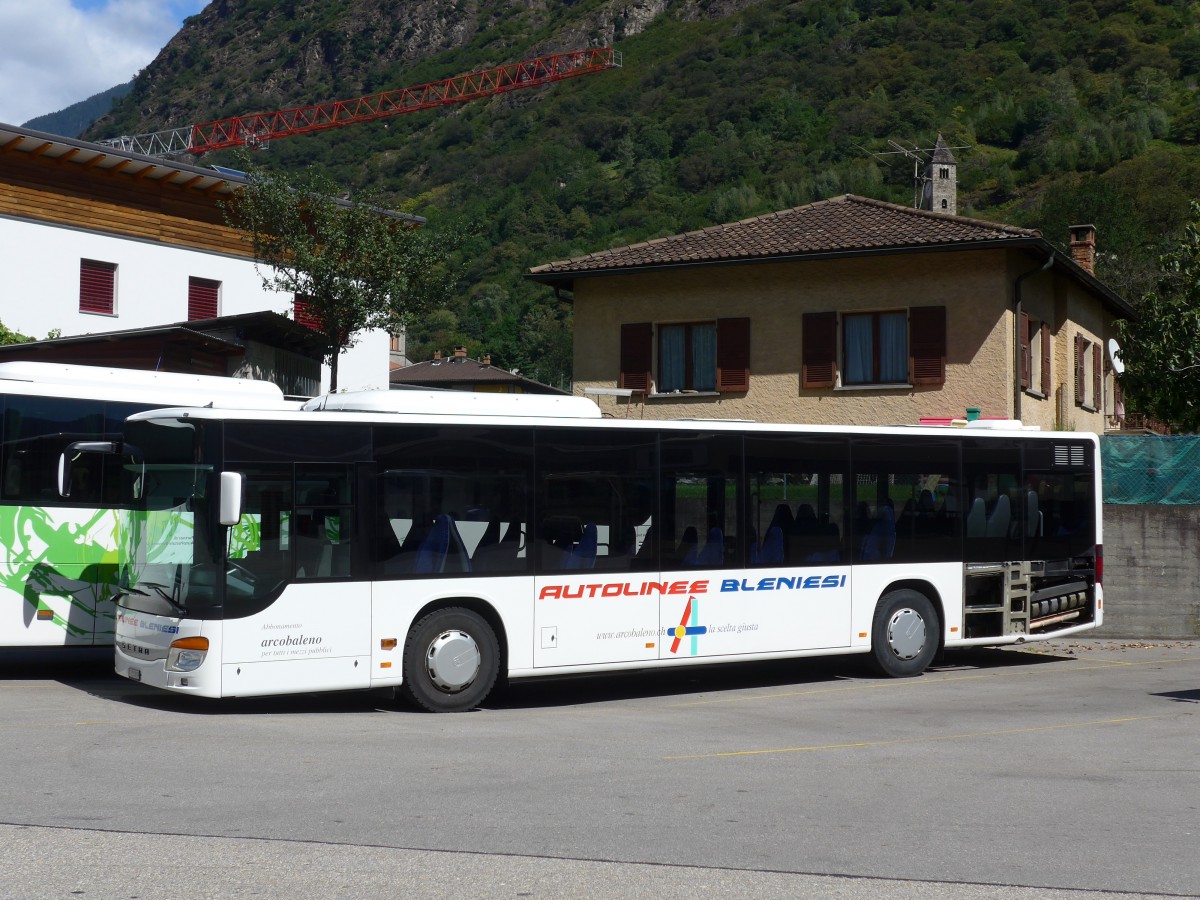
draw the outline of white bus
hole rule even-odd
[[[120,492],[120,464],[102,455],[73,453],[72,481],[65,497],[59,494],[57,469],[66,450],[83,442],[117,439],[126,416],[153,407],[232,402],[260,406],[282,406],[284,396],[274,384],[240,379],[34,362],[0,362],[0,418],[4,423],[0,447],[0,647],[44,647],[112,645],[114,637],[117,515],[113,506]]]
[[[1099,626],[1102,616],[1101,496],[1097,436],[997,426],[850,428],[720,422],[604,420],[586,399],[413,392],[334,395],[291,414],[179,409],[134,415],[127,424],[125,454],[138,507],[130,512],[117,620],[116,672],[167,690],[215,698],[393,686],[428,711],[459,711],[479,705],[499,679],[852,653],[868,654],[884,675],[917,676],[943,648],[1016,643],[1066,635]]]

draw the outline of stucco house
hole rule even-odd
[[[57,329],[65,337],[127,331],[271,311],[303,321],[305,311],[292,295],[265,290],[247,242],[225,223],[219,204],[246,182],[238,172],[150,156],[0,123],[0,246],[4,248],[5,280],[0,302],[0,322],[14,331],[39,338]],[[368,332],[339,360],[339,388],[385,388],[389,382],[389,336],[383,331]]]
[[[541,265],[528,276],[574,299],[574,391],[595,394],[607,413],[626,415],[619,393],[644,402],[644,416],[663,418],[724,418],[840,424],[892,424],[964,417],[969,409],[1038,426],[1101,432],[1118,411],[1108,346],[1115,320],[1133,314],[1128,304],[1094,276],[1095,228],[1072,228],[1070,255],[1058,251],[1037,231],[846,195],[771,214]]]

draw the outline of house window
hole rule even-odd
[[[113,315],[115,311],[115,296],[116,264],[85,259],[81,259],[80,268],[80,283],[79,306],[80,312]]]
[[[716,354],[717,338],[715,322],[661,325],[658,330],[658,366],[657,391],[664,393],[683,391],[714,391],[716,386]]]
[[[835,312],[811,313],[803,315],[801,382],[802,388],[823,388],[899,384],[940,385],[945,383],[946,331],[946,308],[940,307],[915,307],[902,311],[839,314]]]
[[[704,322],[655,324],[651,323],[634,323],[621,325],[620,386],[649,393],[700,392],[745,392],[749,386],[749,318],[730,318]]]
[[[1087,410],[1099,410],[1102,397],[1102,361],[1100,345],[1076,334],[1074,344],[1075,394],[1075,404]]]
[[[1021,316],[1020,376],[1022,389],[1046,397],[1050,396],[1052,386],[1051,379],[1050,360],[1052,348],[1049,323],[1037,320],[1023,312]]]
[[[221,282],[213,280],[195,277],[189,277],[188,292],[188,321],[192,321],[216,318],[219,313],[219,299]]]
[[[907,313],[901,312],[849,314],[843,316],[843,384],[850,385],[907,383],[908,366]]]

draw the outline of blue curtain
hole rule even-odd
[[[906,383],[908,379],[907,318],[906,313],[888,313],[879,315],[880,329],[880,368],[879,379],[881,383]]]
[[[696,390],[707,391],[716,390],[716,368],[717,337],[715,324],[692,325],[692,342],[693,384],[688,386]]]
[[[678,325],[660,326],[660,345],[659,378],[656,388],[658,392],[667,392],[681,390],[685,387],[685,327]]]
[[[844,316],[843,323],[845,339],[845,384],[864,384],[874,382],[873,361],[873,317],[868,315]]]

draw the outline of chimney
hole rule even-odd
[[[467,349],[464,347],[456,347],[454,350],[454,360],[457,362],[461,362],[465,360],[467,356]]]
[[[492,364],[492,359],[490,353],[486,353],[482,355],[481,364],[483,366],[490,367]]]
[[[1072,260],[1089,273],[1094,275],[1094,268],[1096,241],[1096,230],[1094,225],[1087,224],[1083,225],[1070,226],[1070,252]]]
[[[433,359],[435,362],[442,360],[442,354],[440,350],[435,350]]]

